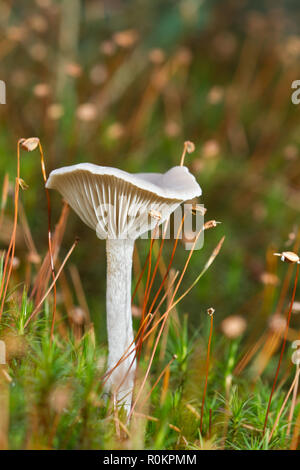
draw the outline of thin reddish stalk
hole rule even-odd
[[[152,256],[152,249],[154,241],[154,237],[151,237],[149,252],[148,263],[148,268],[146,284],[144,296],[141,320],[142,325],[144,322],[145,313],[148,297],[148,293],[149,286],[151,272]],[[137,346],[137,350],[138,362],[140,358],[142,342],[140,340]],[[141,338],[143,335],[144,327],[142,327],[141,332]]]
[[[185,214],[184,214],[179,228],[177,232],[176,238],[174,244],[167,270],[153,300],[149,309],[149,312],[152,312],[152,310],[163,287],[167,279],[170,269],[171,269],[174,257],[178,243],[179,236],[184,222],[185,216]],[[158,257],[152,278],[151,287],[158,267],[165,238],[167,227],[167,225],[163,236],[163,241],[160,247]],[[140,338],[141,342],[143,342],[145,338],[144,337],[144,329],[142,332],[142,337]],[[157,312],[158,308],[155,310],[155,314]],[[147,259],[149,259],[150,253],[149,251],[149,255]],[[154,316],[150,318],[152,322],[152,320]],[[146,329],[148,326],[150,325],[146,325]]]
[[[144,324],[148,322],[147,327],[149,326],[158,310],[160,306],[163,302],[165,298],[166,298],[169,291],[172,287],[178,275],[178,271],[177,273],[174,277],[167,291],[164,295],[157,307],[155,311],[152,313],[149,312],[146,317],[145,316],[144,322],[140,327],[134,339],[131,343],[126,350],[123,355],[114,367],[108,371],[102,376],[102,380],[105,379],[103,383],[105,383],[111,374],[116,368],[117,367],[132,354],[136,351],[137,347],[136,345],[131,351],[130,349],[137,341],[139,337],[142,328]]]
[[[148,339],[147,338],[168,315],[174,308],[191,290],[197,283],[202,275],[204,274],[213,261],[216,256],[220,250],[225,238],[226,237],[222,237],[221,241],[219,242],[217,246],[214,250],[213,253],[206,264],[204,268],[196,279],[186,290],[176,301],[172,304],[174,298],[179,288],[184,274],[190,259],[190,254],[183,271],[174,291],[174,293],[170,302],[171,305],[167,308],[166,312],[165,312],[148,332],[144,335],[144,340]],[[154,316],[158,309],[157,307],[151,319],[151,322]],[[169,289],[172,287],[174,280],[173,280],[171,285],[170,285]],[[196,242],[198,240],[195,240],[195,244]]]
[[[150,282],[151,267],[152,253],[153,245],[152,238],[151,242],[149,254],[149,263],[147,280],[144,298],[142,313],[142,322],[144,318],[151,290],[156,275],[160,260],[165,239],[167,229],[168,225],[168,221],[165,228],[160,246],[159,252],[157,258],[152,275]],[[138,359],[140,359],[141,348],[143,341],[143,336],[145,328],[143,326],[139,340],[138,352]],[[158,226],[156,226],[155,231],[157,230]],[[151,313],[151,308],[149,310]]]
[[[167,279],[169,273],[172,266],[173,261],[178,243],[179,235],[182,229],[182,228],[184,221],[185,215],[183,215],[183,216],[174,244],[169,263],[167,269],[160,286],[153,300],[149,309],[150,313],[153,308],[158,297]]]
[[[161,335],[166,322],[168,317],[168,315],[171,310],[169,307],[166,312],[157,323],[158,324],[162,319],[162,324],[158,333],[153,349],[150,359],[148,367],[140,388],[136,398],[133,404],[130,412],[128,417],[128,421],[130,419],[132,414],[141,394],[145,384],[151,368],[154,357],[159,341]],[[178,290],[182,280],[185,273],[193,252],[197,241],[201,233],[200,230],[195,240],[184,267],[179,280],[176,286],[171,299],[170,303],[172,304],[176,294]],[[150,333],[148,331],[147,337]]]
[[[45,290],[45,286],[48,282],[48,278],[50,275],[49,269],[50,265],[50,260],[49,249],[44,259],[38,272],[31,292],[29,298],[32,299],[35,297],[35,303],[38,304],[43,295]],[[58,254],[61,244],[63,235],[65,231],[66,224],[69,211],[69,207],[66,202],[64,202],[59,220],[55,228],[52,247],[53,248],[54,262]]]
[[[195,280],[186,290],[174,303],[170,305],[166,311],[155,324],[147,333],[144,338],[145,340],[158,325],[169,313],[191,290],[197,283],[202,275],[203,275],[212,263],[215,258],[219,252],[226,237],[222,237],[216,248],[214,249],[213,253],[198,277]],[[190,254],[186,263],[183,271],[174,291],[173,299],[179,288],[184,274],[187,268],[187,266],[190,260],[191,255]],[[196,238],[195,243],[198,242]],[[170,303],[174,301],[171,299]],[[192,248],[191,253],[192,253],[193,249]]]
[[[18,199],[19,195],[20,173],[20,148],[21,140],[19,140],[17,146],[17,176],[15,184],[14,214],[14,221],[12,234],[8,250],[6,254],[1,284],[0,295],[1,300],[0,315],[0,319],[1,319],[3,311],[5,299],[12,270],[13,265],[13,261],[15,250],[15,242],[17,225],[18,215]],[[10,256],[10,264],[8,270],[8,274],[6,278],[6,273],[9,260]]]
[[[272,399],[277,381],[285,349],[287,338],[289,327],[291,317],[292,309],[294,302],[297,285],[300,265],[298,263],[296,273],[293,290],[292,297],[287,317],[286,327],[280,355],[276,372],[271,392],[269,399],[265,418],[263,430],[263,436],[265,433],[266,427]]]
[[[45,190],[47,201],[48,225],[48,245],[52,278],[54,283],[53,288],[53,310],[51,327],[50,338],[52,342],[54,331],[55,320],[56,314],[56,298],[57,296],[55,278],[55,273],[53,257],[52,243],[51,224],[51,205],[49,192],[45,185]],[[39,140],[39,149],[41,157],[41,166],[44,182],[46,185],[47,178],[46,174],[44,156],[42,146]]]
[[[35,317],[39,310],[39,309],[55,285],[57,280],[59,277],[67,261],[78,243],[78,239],[76,239],[66,256],[61,265],[53,281],[46,292],[41,300],[25,323],[24,328],[26,328],[31,320]]]
[[[195,246],[202,231],[213,226],[206,223],[204,227],[198,234],[194,242],[185,265],[178,282],[173,293],[170,303],[171,305],[155,324],[146,334],[143,339],[144,341],[161,322],[163,323],[159,332],[157,341],[156,341],[149,365],[137,398],[133,406],[128,419],[129,420],[146,380],[149,373],[158,342],[166,321],[170,312],[190,291],[196,284],[200,278],[206,271],[210,266],[219,252],[221,248],[224,241],[225,237],[223,237],[214,250],[208,261],[205,265],[204,268],[200,274],[188,289],[173,303],[174,298],[179,288],[194,250]],[[129,352],[126,357],[126,352],[114,367],[103,376],[106,377],[106,374],[111,374],[114,369],[124,360],[131,354],[133,353],[136,348]],[[126,351],[128,351],[135,341],[133,341]],[[175,277],[169,287],[171,288],[175,279]],[[155,315],[151,316],[151,321],[154,316]],[[160,307],[157,307],[155,313],[158,309]],[[174,255],[174,249],[173,252]]]
[[[298,373],[297,380],[294,389],[293,393],[292,402],[290,410],[288,419],[287,436],[289,436],[291,430],[293,418],[294,413],[297,400],[298,391],[299,383],[299,364],[297,364],[296,369],[296,373]]]
[[[109,375],[114,371],[116,367],[134,352],[144,340],[144,333],[145,329],[149,326],[158,310],[158,309],[166,295],[164,295],[158,306],[152,316],[151,311],[164,285],[172,265],[173,260],[178,242],[178,238],[184,221],[184,216],[183,216],[177,235],[173,248],[170,260],[168,267],[161,284],[150,307],[149,312],[146,318],[148,319],[150,316],[150,321],[147,325],[144,318],[142,321],[137,334],[135,338],[124,353],[118,362],[111,370],[106,372],[105,377],[109,374]],[[148,261],[150,257],[150,249],[145,264],[143,267],[143,269],[138,281],[138,285],[144,272]],[[128,354],[128,352],[132,345],[136,342],[139,337],[138,344]],[[171,288],[177,276],[173,280],[169,288]],[[138,288],[136,288],[132,297],[132,301],[135,294]],[[160,256],[158,258],[156,265],[158,267]],[[164,234],[163,241],[166,233],[166,229],[165,228]],[[161,245],[159,255],[161,254],[162,247]],[[157,267],[153,274],[156,275]],[[141,335],[143,336],[140,342]],[[152,239],[153,241],[156,239],[152,238]],[[135,353],[134,360],[135,359],[136,355]],[[109,376],[105,379],[107,380]],[[151,278],[154,279],[154,277]],[[152,285],[152,280],[151,285]]]
[[[157,386],[161,379],[163,377],[167,370],[177,357],[178,356],[174,355],[173,356],[169,362],[166,365],[161,372],[151,389],[148,393],[144,400],[141,404],[141,408],[143,407],[144,403],[148,402],[147,401],[150,397],[156,386]]]
[[[134,299],[141,281],[146,268],[147,267],[150,255],[150,252],[148,252],[146,259],[141,272],[138,279],[133,293],[131,298],[131,302],[133,302]]]
[[[269,437],[268,442],[270,442],[277,426],[281,416],[284,410],[286,404],[291,393],[295,387],[297,383],[299,376],[299,369],[297,369],[296,372],[295,377],[289,390],[279,411]]]

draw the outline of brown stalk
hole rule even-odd
[[[67,261],[78,243],[79,239],[76,239],[66,256],[61,265],[53,281],[44,295],[30,316],[27,320],[24,326],[24,328],[26,328],[31,320],[38,312],[41,306],[51,291],[60,275]]]
[[[20,200],[19,203],[19,209],[20,221],[22,225],[25,242],[29,251],[29,253],[33,255],[35,259],[39,259],[39,257],[30,229],[26,215],[23,205]]]
[[[144,322],[145,312],[148,299],[148,297],[150,293],[151,285],[149,288],[150,277],[151,273],[152,255],[152,249],[155,238],[151,237],[149,252],[148,263],[148,268],[146,284],[144,296],[143,306],[142,310],[141,321],[142,325]],[[137,354],[138,362],[139,362],[141,351],[142,342],[140,340],[137,347]],[[141,335],[140,337],[142,338],[144,330],[144,326],[141,330]],[[156,228],[158,227],[156,224]]]
[[[300,410],[299,412],[296,421],[293,434],[292,440],[290,448],[290,450],[296,450],[298,446],[299,437],[300,423]]]
[[[149,312],[147,316],[145,318],[143,323],[141,324],[139,329],[134,339],[127,348],[123,355],[115,365],[113,368],[105,372],[102,377],[103,383],[104,385],[113,371],[136,350],[137,346],[135,346],[135,348],[129,352],[130,348],[135,344],[139,336],[142,327],[144,323],[148,321],[149,318],[153,315]]]
[[[113,371],[125,360],[132,354],[137,350],[137,343],[135,346],[131,351],[130,349],[132,345],[133,347],[134,343],[136,343],[141,331],[141,330],[145,323],[147,326],[147,328],[152,321],[160,306],[168,295],[168,291],[167,291],[162,298],[156,309],[153,313],[149,312],[145,318],[143,323],[140,327],[134,339],[131,344],[130,344],[126,350],[123,355],[114,367],[105,373],[103,376],[105,379],[103,383],[105,384],[105,383]],[[134,360],[136,357],[136,352],[135,355],[131,364],[123,380],[119,386],[120,387],[123,383],[127,377]],[[169,288],[170,290],[178,275],[178,272],[177,272],[172,281],[172,286],[171,284]]]
[[[51,207],[49,191],[45,185],[45,190],[47,201],[48,225],[48,245],[50,261],[51,270],[52,278],[54,283],[53,288],[53,308],[50,338],[52,342],[54,331],[55,318],[56,312],[56,298],[57,292],[56,294],[55,273],[53,257],[52,239],[51,226]],[[42,146],[39,139],[39,148],[41,159],[41,166],[44,182],[46,185],[47,180],[44,157]]]
[[[147,280],[144,298],[142,313],[142,321],[144,318],[147,307],[147,305],[153,284],[157,271],[161,257],[162,253],[163,245],[164,247],[165,238],[169,222],[169,219],[166,224],[159,250],[154,268],[150,282],[151,264],[153,244],[152,239],[151,242],[149,254],[150,254],[149,259],[149,263]],[[141,349],[143,341],[144,328],[143,327],[139,340],[139,357],[140,355]],[[155,228],[155,233],[158,228],[158,224]],[[153,305],[153,303],[149,310],[151,312]],[[160,292],[161,288],[159,291]]]
[[[167,270],[160,286],[149,309],[150,316],[149,313],[146,318],[149,318],[151,322],[160,305],[162,302],[162,300],[152,316],[151,312],[154,305],[163,287],[166,280],[173,261],[173,260],[178,242],[179,235],[184,221],[184,216],[183,216],[177,235],[173,248],[169,264]],[[120,363],[124,361],[130,355],[139,347],[140,342],[136,345],[134,349],[127,354],[132,345],[136,342],[139,337],[141,332],[144,333],[144,326],[148,327],[149,325],[145,324],[145,317],[141,322],[138,332],[133,342],[131,343],[118,362],[109,372],[108,370],[104,376],[105,378],[108,373],[110,375]],[[147,263],[150,258],[150,249],[149,252],[144,266],[140,276],[132,298],[132,301],[137,290],[138,285],[146,268]],[[136,356],[135,356],[133,360],[127,373],[129,373],[131,367]],[[177,276],[177,274],[174,278],[170,287],[171,288]],[[169,289],[168,289],[162,299],[164,299]],[[153,243],[149,246],[152,250]],[[155,240],[155,238],[152,238],[151,242]],[[166,230],[165,229],[164,236],[165,237]],[[124,379],[125,381],[127,374]],[[161,249],[159,253],[161,254]],[[109,376],[105,379],[107,380]]]
[[[291,317],[292,309],[295,297],[298,279],[299,271],[299,264],[297,264],[295,280],[293,290],[292,297],[287,317],[286,327],[280,355],[276,372],[271,392],[269,399],[265,418],[263,430],[263,436],[265,433],[271,403],[278,377],[280,368],[282,361],[286,343],[289,327]]]
[[[289,436],[290,434],[293,418],[295,408],[296,404],[298,391],[299,383],[299,372],[300,368],[298,363],[296,367],[296,372],[297,378],[293,393],[292,402],[289,414],[288,420],[287,435]]]
[[[171,268],[175,254],[178,243],[180,232],[181,232],[185,217],[185,215],[183,215],[180,226],[177,233],[173,248],[168,266],[161,283],[159,288],[153,300],[149,309],[151,312],[159,295],[168,277],[169,272]]]
[[[213,252],[213,253],[209,260],[206,264],[202,272],[186,292],[169,307],[165,313],[158,321],[153,328],[155,328],[162,320],[162,323],[155,342],[149,363],[148,367],[141,386],[136,398],[133,404],[130,412],[128,416],[128,420],[130,419],[134,409],[138,401],[141,394],[150,371],[150,370],[154,357],[162,332],[168,317],[169,313],[180,300],[191,290],[198,281],[202,274],[206,271],[217,255],[224,241],[224,236]],[[172,297],[171,302],[172,303],[179,288],[189,263],[195,247],[202,230],[200,230],[196,237],[183,270],[176,286]],[[149,335],[151,330],[146,334]]]
[[[215,258],[218,254],[223,244],[225,237],[222,238],[216,247],[213,251],[210,257],[200,274],[188,289],[175,301],[160,318],[152,328],[148,331],[144,337],[144,340],[156,329],[159,323],[163,322],[156,341],[154,348],[154,354],[152,353],[149,366],[147,370],[146,375],[143,381],[143,384],[138,395],[140,396],[140,394],[144,385],[149,372],[158,343],[160,337],[167,319],[170,312],[188,293],[195,286],[202,275],[203,275],[213,262]],[[202,231],[203,230],[214,227],[213,221],[207,222],[202,230],[200,230],[196,237],[186,262],[182,273],[174,291],[172,298],[170,303],[172,303],[177,292],[180,286],[181,282],[186,270],[193,252],[198,239]],[[136,350],[137,346],[131,351],[126,355],[131,346],[134,344],[135,340],[129,346],[122,357],[114,367],[102,377],[106,377],[105,382],[111,373],[115,370],[117,366]],[[133,409],[133,407],[128,418],[130,419]],[[127,373],[128,373],[133,363],[134,359],[131,364]],[[135,406],[137,401],[139,397],[138,396],[134,405]],[[151,316],[151,321],[154,316],[155,315]],[[173,250],[173,256],[175,251]],[[159,309],[157,307],[156,311]],[[139,335],[137,333],[136,337]]]
[[[85,319],[86,324],[88,327],[91,323],[91,321],[90,314],[88,305],[84,291],[80,277],[77,267],[73,264],[69,267],[70,275],[71,273],[72,282],[74,286],[76,294],[79,304],[85,313],[86,318]]]
[[[165,372],[161,390],[160,403],[160,404],[162,407],[164,403],[167,395],[168,387],[169,389],[170,373],[170,367],[168,367]]]
[[[133,293],[132,296],[131,301],[132,303],[134,299],[140,284],[144,273],[149,261],[150,255],[150,250],[148,253],[144,264],[138,279]]]
[[[17,176],[15,184],[14,211],[14,218],[13,229],[9,246],[5,259],[2,278],[0,292],[1,303],[0,312],[0,321],[2,316],[6,295],[11,274],[13,265],[13,261],[15,250],[16,231],[17,227],[18,213],[18,204],[20,181],[20,150],[21,140],[19,140],[17,146]],[[7,277],[6,276],[7,267],[9,262],[10,257],[10,262]]]
[[[248,364],[252,358],[256,353],[260,347],[264,344],[268,333],[264,333],[256,342],[253,346],[249,348],[249,349],[245,354],[237,365],[234,371],[235,376],[236,375],[240,375],[241,373]]]
[[[285,299],[288,292],[288,290],[292,276],[293,269],[293,265],[291,263],[288,268],[286,273],[282,287],[279,298],[278,305],[276,309],[276,310],[279,314],[282,311]],[[293,250],[295,253],[298,252],[300,240],[300,231],[299,229],[296,240],[293,246]]]
[[[289,397],[291,393],[295,387],[299,378],[299,368],[297,368],[296,372],[295,377],[289,390],[279,411],[277,416],[273,427],[270,434],[268,442],[270,442],[270,441],[277,426],[280,418],[283,412]]]
[[[197,283],[202,276],[207,270],[210,266],[219,252],[226,237],[222,237],[222,238],[213,252],[208,261],[199,275],[195,280],[189,287],[174,303],[170,305],[166,311],[148,332],[144,335],[144,341],[160,323],[168,316],[169,312],[174,309],[174,308],[191,290]],[[183,272],[176,286],[173,297],[176,295],[177,291],[180,286],[182,279],[190,259],[190,254],[187,261]],[[197,238],[194,243],[194,245],[197,241]]]
[[[40,268],[30,295],[31,300],[35,295],[35,302],[38,303],[44,294],[45,286],[47,284],[50,274],[49,270],[50,262],[50,256],[48,252]],[[67,221],[69,210],[69,206],[65,202],[62,209],[61,215],[57,224],[55,228],[52,247],[53,248],[54,262],[55,262],[59,251],[62,239],[65,229]]]
[[[161,344],[159,359],[161,363],[163,361],[166,351],[168,338],[169,330],[169,321],[168,321],[164,330],[162,339]],[[173,290],[171,289],[169,293],[167,301],[168,303],[169,304],[173,294]],[[172,279],[172,269],[169,278],[171,282]],[[174,312],[172,315],[173,315],[174,318]],[[178,317],[177,320],[178,322]]]
[[[155,388],[160,381],[161,379],[169,369],[171,364],[178,358],[176,357],[178,356],[174,355],[173,356],[171,359],[163,369],[155,382],[151,389],[148,393],[143,401],[140,406],[142,408],[144,404],[145,404],[152,394]]]

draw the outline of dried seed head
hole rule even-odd
[[[113,39],[114,41],[119,47],[128,48],[135,44],[138,38],[138,34],[136,30],[131,29],[123,31],[120,31],[114,34]]]
[[[77,78],[81,76],[82,72],[82,68],[78,63],[72,62],[67,64],[66,64],[65,68],[66,74],[73,78]]]
[[[85,322],[85,313],[83,309],[81,307],[75,306],[71,311],[71,318],[74,324],[79,325],[83,325]]]
[[[149,213],[150,217],[154,218],[156,220],[160,220],[162,216],[160,212],[153,209],[151,209],[150,211],[149,209],[148,215]]]
[[[19,178],[18,179],[18,183],[22,190],[26,190],[30,187],[28,185],[23,179]]]
[[[269,325],[270,329],[274,331],[274,332],[281,333],[285,330],[286,326],[286,321],[285,317],[279,314],[275,314],[270,318],[269,322]]]
[[[85,103],[80,105],[77,109],[76,113],[77,117],[80,121],[86,122],[90,122],[96,119],[97,115],[97,108],[95,104],[91,103]]]
[[[158,48],[155,48],[150,51],[148,56],[150,61],[155,64],[161,64],[165,59],[165,54],[163,50]]]
[[[209,316],[213,316],[215,312],[215,309],[211,307],[212,308],[209,308],[208,307],[207,312]]]
[[[293,303],[292,312],[296,314],[299,314],[300,312],[300,302],[298,301],[297,301]]]
[[[108,77],[108,72],[106,68],[103,64],[96,64],[91,70],[89,74],[90,79],[93,84],[98,85],[99,85],[105,82],[105,81]]]
[[[11,26],[6,30],[6,34],[8,39],[14,42],[19,42],[24,41],[28,33],[28,32],[25,27],[17,26]]]
[[[169,425],[170,429],[174,430],[176,432],[181,434],[182,433],[181,429],[174,425],[169,423]]]
[[[195,150],[195,144],[193,142],[189,141],[185,141],[184,145],[185,145],[187,153],[189,153],[189,154],[194,152]]]
[[[50,88],[48,84],[46,83],[40,83],[36,85],[35,86],[33,90],[34,95],[38,98],[43,98],[47,97],[50,93]]]
[[[219,154],[220,150],[220,149],[219,145],[217,141],[213,139],[206,141],[203,146],[203,156],[208,159],[210,158],[214,158]]]
[[[234,339],[237,338],[243,334],[247,326],[247,324],[246,320],[242,317],[238,315],[231,315],[233,316],[229,316],[222,321],[221,325],[221,329],[225,336],[230,339]]]
[[[42,41],[34,43],[31,47],[30,47],[28,51],[33,60],[37,61],[38,62],[43,62],[47,57],[48,50],[46,46]]]
[[[180,131],[180,126],[176,121],[172,120],[168,120],[165,125],[164,130],[165,130],[165,134],[169,137],[175,137],[179,135]]]
[[[206,222],[204,226],[204,230],[205,230],[216,227],[217,225],[221,223],[222,222],[214,221],[216,220],[211,220],[207,222]]]
[[[65,385],[57,385],[51,392],[49,398],[49,404],[51,409],[58,414],[60,414],[66,411],[68,405],[69,405],[71,397],[71,390],[69,386]]]
[[[14,257],[13,259],[12,266],[13,270],[15,270],[19,268],[20,264],[20,259],[18,257]]]
[[[137,318],[141,318],[142,314],[142,309],[138,306],[133,304],[131,308],[132,314],[133,317]]]
[[[27,257],[28,262],[32,263],[33,264],[39,264],[41,262],[41,258],[40,257],[37,253],[33,252],[30,252]]]
[[[29,152],[34,151],[39,145],[39,138],[35,137],[30,137],[32,138],[25,139],[21,139],[20,142],[22,148]]]
[[[211,88],[208,94],[208,102],[213,105],[215,105],[221,102],[224,96],[224,91],[222,87],[218,86],[215,86]]]
[[[283,154],[286,160],[295,160],[297,159],[299,154],[298,149],[299,148],[295,145],[287,145],[283,150]]]
[[[279,256],[281,259],[281,261],[290,263],[294,264],[295,263],[300,263],[300,259],[298,255],[296,253],[288,251],[280,253],[274,253],[274,256]]]
[[[271,285],[275,286],[279,284],[279,278],[275,274],[266,272],[263,272],[260,277],[261,282],[266,285]]]
[[[185,404],[186,408],[193,414],[195,415],[197,419],[200,419],[200,415],[198,411],[189,403]]]
[[[124,127],[121,123],[117,122],[115,122],[108,127],[107,131],[107,135],[110,139],[115,140],[117,140],[124,136],[125,131]]]
[[[115,43],[114,42],[110,40],[105,40],[107,41],[102,42],[100,46],[100,50],[104,55],[111,56],[115,53],[116,47]]]
[[[191,211],[193,215],[196,215],[198,213],[203,216],[204,216],[207,211],[207,209],[201,204],[193,204],[191,208]]]
[[[196,240],[199,232],[197,233],[193,232],[195,231],[190,231],[185,229],[182,234],[182,242],[185,244],[190,243],[194,243]]]
[[[48,118],[52,120],[56,120],[60,119],[63,115],[64,114],[64,110],[62,105],[58,103],[52,103],[47,109],[47,114]]]
[[[195,146],[193,142],[189,141],[185,141],[184,144],[183,152],[181,157],[180,166],[183,166],[185,157],[185,154],[187,153],[191,154],[190,153],[194,152],[195,148]]]
[[[186,66],[190,64],[192,60],[193,56],[191,50],[186,47],[180,47],[178,51],[176,53],[174,57],[175,63],[176,63],[180,66]]]
[[[30,27],[35,31],[38,33],[44,33],[48,28],[48,24],[44,16],[36,14],[30,18],[29,19]]]

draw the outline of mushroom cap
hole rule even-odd
[[[46,183],[47,188],[58,190],[76,213],[87,225],[96,231],[98,237],[104,239],[110,238],[114,239],[131,238],[135,239],[158,224],[157,218],[149,215],[153,211],[161,216],[159,223],[163,223],[182,202],[201,195],[201,189],[194,177],[185,166],[177,166],[172,168],[164,174],[156,173],[143,173],[131,174],[115,168],[100,166],[88,163],[84,163],[57,169],[51,172]]]

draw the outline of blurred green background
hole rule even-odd
[[[189,313],[192,324],[198,327],[208,306],[216,308],[216,321],[236,312],[242,313],[250,322],[254,314],[270,315],[279,289],[273,251],[291,249],[296,236],[300,202],[299,188],[300,164],[299,107],[291,103],[291,83],[299,78],[300,39],[299,32],[300,8],[297,1],[136,0],[128,1],[106,0],[46,0],[0,1],[0,79],[7,83],[7,105],[0,105],[0,173],[2,182],[7,171],[12,183],[16,174],[16,145],[19,138],[37,136],[42,140],[48,172],[57,167],[82,162],[118,167],[129,172],[164,171],[179,163],[184,140],[192,140],[197,150],[186,158],[186,164],[195,175],[203,190],[201,201],[207,209],[206,220],[215,219],[223,223],[215,229],[207,232],[203,249],[194,254],[182,288],[188,287],[197,275],[222,235],[226,236],[225,244],[214,265],[181,305],[181,311]],[[71,258],[79,270],[93,319],[100,337],[105,337],[105,244],[71,212],[63,242],[65,254],[77,235],[82,239]],[[43,255],[47,250],[47,211],[38,153],[21,154],[21,175],[30,188],[21,195],[36,246]],[[61,197],[52,191],[53,226],[61,211]],[[187,253],[180,244],[174,262],[174,268],[182,269]],[[22,262],[26,249],[21,237],[16,252],[21,261],[19,270],[25,269]],[[145,259],[150,242],[138,241],[141,262]],[[172,243],[166,242],[164,261],[169,259]],[[266,309],[264,291],[271,288]],[[1,244],[4,249],[8,240],[2,232]]]

